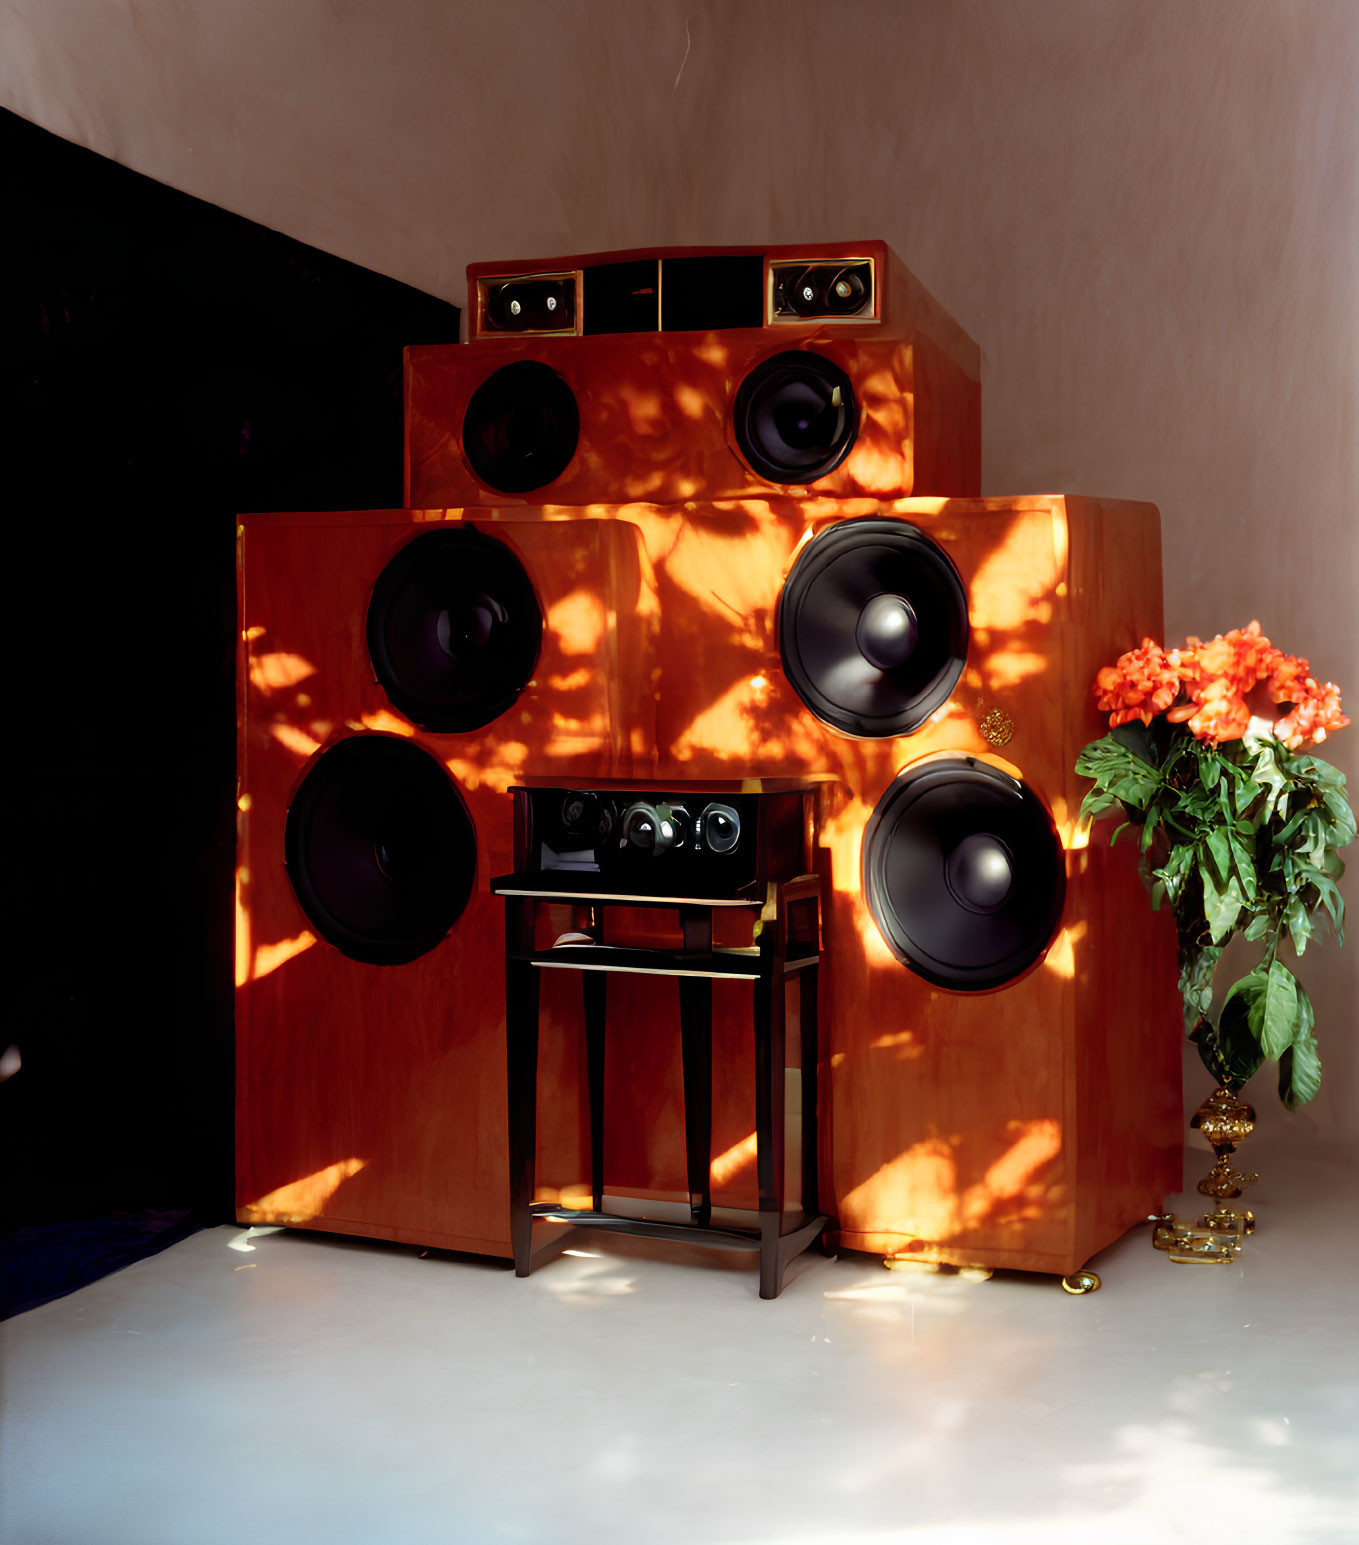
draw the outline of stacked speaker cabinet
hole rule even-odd
[[[1131,853],[1088,841],[1076,822],[1084,785],[1074,772],[1076,752],[1102,729],[1089,692],[1096,670],[1133,638],[1160,633],[1160,518],[1150,505],[1049,496],[1007,499],[914,499],[824,513],[799,501],[687,516],[658,575],[662,601],[658,766],[698,778],[743,765],[749,775],[833,771],[819,832],[827,894],[822,1019],[829,1033],[823,1205],[849,1247],[925,1260],[1071,1273],[1179,1186],[1182,1132],[1172,929],[1148,908]],[[680,673],[667,669],[680,636],[706,640]]]
[[[825,497],[895,497],[914,492],[969,494],[980,490],[980,393],[978,348],[881,242],[829,248],[639,252],[514,264],[474,265],[469,271],[471,342],[407,350],[407,501],[416,505],[500,505],[522,501],[578,508],[637,500],[665,505],[693,499],[759,497],[794,489]]]
[[[1099,665],[1160,624],[1160,522],[1153,506],[1055,496],[1002,499],[695,501],[688,509],[618,506],[652,552],[660,601],[657,776],[674,781],[827,775],[818,839],[824,881],[822,1203],[846,1246],[916,1259],[1070,1274],[1178,1187],[1181,1137],[1172,932],[1148,907],[1130,850],[1088,844],[1076,821],[1083,787],[1073,771],[1077,750],[1102,729],[1088,690]],[[615,1171],[642,1193],[683,1189],[683,1155],[677,1131],[663,1141],[665,1092],[677,1081],[668,1039],[653,1035],[623,1052],[637,1122],[615,1142]],[[715,1096],[716,1151],[728,1155],[716,1192],[729,1205],[750,1205],[750,1167],[739,1165],[742,1114],[754,1106],[743,1024],[736,1006],[714,1019],[722,1084]],[[666,1007],[633,984],[633,1017],[665,1024]]]
[[[649,766],[655,591],[637,530],[624,522],[578,524],[396,511],[244,516],[240,542],[237,1202],[243,1222],[278,1222],[493,1254],[508,1254],[501,904],[488,893],[489,876],[510,867],[512,843],[506,788],[532,769],[565,781],[626,776]],[[560,1142],[572,1143],[572,1112],[561,1111]]]

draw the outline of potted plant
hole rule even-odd
[[[1185,1027],[1207,1070],[1234,1097],[1267,1059],[1277,1063],[1280,1098],[1293,1109],[1315,1096],[1322,1078],[1312,1005],[1284,954],[1302,955],[1325,918],[1342,942],[1344,903],[1336,883],[1344,868],[1338,852],[1357,836],[1342,773],[1307,749],[1348,723],[1335,683],[1317,684],[1305,660],[1277,649],[1253,622],[1205,643],[1191,636],[1182,648],[1168,650],[1149,638],[1099,671],[1094,689],[1098,707],[1109,714],[1110,732],[1082,749],[1075,768],[1095,782],[1082,803],[1083,819],[1121,811],[1125,817],[1110,838],[1137,831],[1153,906],[1169,905],[1175,919]],[[1216,971],[1230,941],[1238,935],[1259,948],[1254,965],[1230,985],[1215,1018],[1212,1012]],[[1239,1195],[1239,1187],[1204,1194]]]

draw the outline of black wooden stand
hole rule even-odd
[[[532,1222],[538,1218],[760,1253],[760,1297],[777,1297],[787,1264],[818,1238],[828,1220],[817,1212],[816,1015],[819,944],[819,882],[813,874],[768,881],[762,899],[658,898],[646,894],[601,896],[598,885],[575,892],[564,873],[532,872],[493,879],[491,888],[505,897],[511,1237],[517,1276],[529,1275],[532,1259]],[[679,985],[687,1167],[691,1223],[683,1224],[620,1217],[603,1211],[604,1057],[609,971],[674,976]],[[576,969],[583,973],[591,1145],[592,1210],[586,1211],[532,1203],[535,1177],[539,970]],[[753,989],[759,1230],[754,1232],[712,1227],[710,1190],[712,981],[719,978],[751,981]],[[536,907],[547,900],[589,906],[597,920],[608,905],[677,907],[685,941],[680,950],[637,949],[598,944],[536,949],[534,923]],[[785,1207],[785,992],[789,976],[799,980],[802,1076],[801,1211],[790,1214]],[[762,922],[756,946],[733,950],[713,945],[713,910],[722,906],[755,907]]]

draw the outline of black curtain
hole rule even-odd
[[[18,1043],[23,1069],[0,1086],[0,1220],[13,1228],[141,1210],[223,1222],[232,1215],[235,518],[241,510],[374,508],[402,503],[401,349],[406,343],[457,342],[458,308],[182,194],[5,114],[0,116],[4,235],[6,529],[9,539],[6,682],[0,706],[8,731],[4,1008],[0,1045]]]

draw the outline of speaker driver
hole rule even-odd
[[[872,916],[893,953],[916,974],[937,985],[971,992],[996,988],[1017,977],[1042,956],[1057,929],[1065,901],[1064,851],[1048,811],[1029,788],[1001,771],[971,758],[938,758],[900,775],[885,793],[865,829],[862,852],[862,888]]]
[[[371,964],[404,964],[432,950],[448,933],[467,905],[476,879],[477,851],[474,826],[454,782],[436,758],[409,741],[388,735],[359,735],[335,744],[314,762],[289,806],[285,831],[285,863],[299,904],[322,936],[348,956]]]
[[[851,449],[857,434],[857,407],[849,377],[827,358],[803,349],[781,353],[761,363],[746,376],[736,394],[734,409],[734,431],[740,450],[754,471],[778,484],[805,484],[822,477],[838,466]]]
[[[865,739],[911,734],[948,699],[962,672],[968,643],[967,604],[961,581],[942,549],[910,524],[893,518],[870,517],[840,522],[817,535],[800,554],[783,588],[778,615],[779,647],[785,674],[803,701],[818,718],[843,733]]]
[[[507,493],[524,493],[544,486],[562,475],[574,456],[579,438],[579,412],[574,394],[564,379],[542,362],[523,359],[500,368],[478,387],[468,403],[463,422],[463,450],[476,475],[489,487]]]
[[[375,672],[392,703],[416,723],[435,732],[462,732],[485,726],[509,708],[532,677],[540,649],[543,619],[533,588],[517,556],[501,542],[473,528],[445,526],[413,539],[387,564],[374,587],[367,618],[367,642]]]

